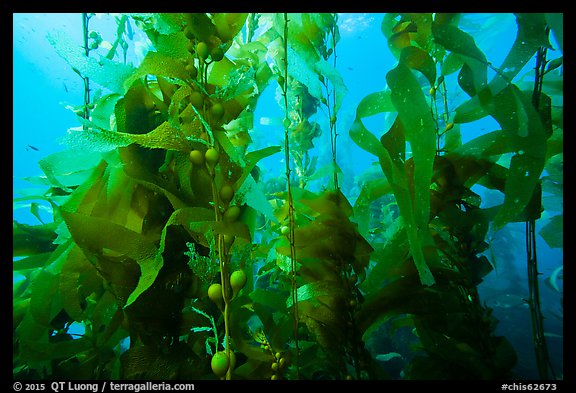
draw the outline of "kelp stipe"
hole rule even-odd
[[[72,147],[82,148],[48,156],[40,162],[48,184],[45,194],[16,200],[15,204],[41,198],[53,206],[53,222],[32,227],[14,222],[14,254],[25,257],[13,263],[19,279],[14,287],[14,378],[153,379],[374,379],[510,379],[517,356],[506,338],[494,335],[496,320],[478,295],[477,285],[493,268],[485,253],[487,235],[512,222],[537,218],[532,207],[540,205],[540,189],[555,193],[562,154],[561,92],[547,93],[559,66],[548,62],[536,110],[531,100],[532,89],[513,79],[541,46],[549,46],[546,27],[561,35],[559,19],[547,14],[516,15],[518,36],[503,64],[496,68],[462,28],[456,14],[386,14],[381,28],[399,62],[385,72],[388,89],[367,95],[358,105],[349,135],[343,132],[337,117],[347,90],[337,68],[338,21],[336,14],[136,14],[117,17],[117,34],[106,56],[96,60],[85,47],[102,39],[96,32],[78,52],[62,34],[50,36],[53,44],[85,81],[108,88],[78,109],[80,127],[70,130],[64,139]],[[254,110],[265,88],[275,88],[283,117],[281,145],[253,149]],[[378,160],[378,172],[369,171],[353,206],[343,182],[349,164],[336,155],[338,143],[348,137]],[[125,61],[130,23],[145,32],[153,47],[136,67]],[[490,116],[502,127],[462,145],[460,125]],[[378,136],[366,128],[364,118],[382,112],[392,113],[394,119]],[[505,202],[492,208],[483,208],[475,184],[499,191]],[[285,172],[272,179],[260,161],[273,156],[285,160]],[[323,131],[330,131],[330,148],[324,157],[315,156],[314,145]],[[378,344],[391,336],[397,352],[377,353]],[[558,223],[552,219],[542,234],[553,240]],[[401,376],[386,363],[397,357],[404,362]],[[460,90],[470,98],[455,106],[451,97]],[[330,179],[320,191],[312,190],[313,180]],[[329,115],[322,124],[319,107]],[[544,167],[550,176],[539,181]],[[328,164],[317,169],[323,157]]]

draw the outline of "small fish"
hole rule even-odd
[[[491,297],[485,300],[488,306],[494,308],[508,308],[522,306],[527,306],[528,304],[526,300],[522,297],[517,295],[509,294],[503,294],[497,296]]]
[[[63,86],[66,93],[68,93],[68,89],[66,84],[63,82]]]
[[[562,279],[563,277],[563,264],[555,269],[551,275],[546,281],[547,284],[554,290],[559,293],[562,293],[562,291],[559,287],[558,283],[558,279]]]
[[[31,149],[35,151],[39,151],[40,150],[36,147],[29,144],[28,144],[26,148],[26,149],[28,152],[30,148]]]

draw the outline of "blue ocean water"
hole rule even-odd
[[[43,175],[37,163],[42,157],[67,148],[58,142],[69,128],[78,126],[76,115],[65,106],[82,104],[83,86],[79,77],[55,51],[46,38],[47,33],[63,30],[81,45],[81,14],[14,14],[13,74],[13,185],[15,198],[23,195],[21,191],[35,186],[25,179]],[[339,159],[347,165],[343,180],[345,194],[353,201],[359,191],[354,180],[375,163],[374,158],[352,143],[346,132],[354,120],[357,104],[368,94],[386,88],[386,73],[394,66],[395,60],[387,46],[386,40],[381,31],[382,14],[339,14],[341,40],[338,46],[338,67],[348,89],[337,123],[340,134]],[[515,347],[520,360],[514,372],[526,379],[538,379],[530,328],[530,315],[525,300],[528,296],[524,230],[523,224],[510,224],[503,230],[512,242],[498,246],[498,240],[493,241],[498,262],[497,269],[486,277],[479,290],[487,305],[494,308],[494,314],[499,321],[497,333],[506,336]],[[546,284],[546,280],[563,262],[563,249],[551,249],[538,235],[537,249],[541,276],[541,292],[549,350],[555,370],[563,370],[563,317],[562,294]],[[463,17],[462,28],[474,36],[477,45],[493,64],[500,64],[514,42],[516,28],[514,15],[510,14],[470,14]],[[255,120],[255,128],[251,131],[255,150],[268,144],[280,144],[282,136],[276,125]],[[254,118],[280,118],[284,114],[275,99],[275,89],[269,88],[261,95]],[[462,142],[470,140],[487,131],[495,129],[495,122],[487,117],[482,124],[462,124]],[[106,37],[112,37],[116,27],[111,15],[99,15],[93,20],[94,26]],[[281,176],[284,169],[282,160],[273,155],[260,163],[270,177]],[[14,207],[14,219],[22,223],[37,224],[37,219],[30,213],[29,204],[21,203]],[[371,130],[383,130],[390,120],[383,114],[366,119],[365,124]],[[326,131],[316,140],[314,152],[321,156],[330,147]],[[136,63],[142,58],[146,45],[142,45],[139,53],[131,52],[129,60]],[[317,121],[326,129],[328,125],[327,114],[317,113]],[[46,203],[39,213],[46,220],[50,219],[50,208]],[[453,107],[466,98],[456,96],[453,103]],[[319,182],[309,185],[319,189],[323,185]],[[527,70],[535,64],[531,62],[525,66]]]

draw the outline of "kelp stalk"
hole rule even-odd
[[[289,124],[288,96],[287,98],[288,84],[288,17],[287,13],[284,13],[284,40],[283,44],[284,48],[284,73],[282,86],[285,110],[285,117],[284,121],[285,133],[284,147],[285,155],[286,174],[287,186],[287,195],[289,226],[290,257],[291,259],[291,291],[294,326],[295,357],[294,365],[296,370],[297,378],[300,378],[298,365],[299,355],[298,330],[299,321],[298,312],[298,305],[296,281],[296,266],[295,235],[295,229],[294,208],[291,187],[290,151],[289,134]]]
[[[83,115],[84,119],[89,119],[90,113],[89,109],[90,99],[90,93],[89,78],[85,76],[79,74],[83,80],[84,86],[84,104]],[[88,32],[88,28],[90,17],[89,13],[82,13],[82,19],[83,41],[84,51],[87,58],[89,55],[90,49],[88,43],[89,34]],[[82,128],[86,130],[87,126],[85,122]]]
[[[532,330],[537,366],[541,380],[549,380],[549,370],[554,376],[554,372],[549,357],[544,328],[543,317],[540,304],[537,257],[536,242],[535,219],[531,217],[526,223],[526,243],[529,297],[529,303],[531,314]],[[537,53],[536,61],[534,86],[532,98],[532,103],[537,112],[539,109],[539,104],[546,64],[546,48],[540,47]]]
[[[337,166],[337,135],[338,137],[336,126],[336,90],[335,86],[333,90],[334,96],[332,104],[332,108],[330,108],[330,94],[328,94],[328,111],[330,119],[330,136],[332,156],[333,166],[333,177],[336,194],[339,194],[339,190]],[[336,50],[336,36],[337,20],[335,20],[331,28],[331,32],[333,55],[333,66],[335,70],[336,68],[337,57]],[[337,14],[334,14],[334,17],[337,18]]]

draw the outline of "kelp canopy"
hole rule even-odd
[[[369,94],[357,104],[355,119],[349,129],[338,129],[338,117],[347,89],[338,69],[338,14],[216,14],[133,14],[117,17],[117,34],[106,56],[89,54],[103,41],[98,33],[85,31],[84,49],[61,33],[48,37],[56,50],[90,86],[100,85],[101,91],[76,109],[80,127],[69,130],[64,139],[70,149],[44,157],[39,164],[45,175],[42,192],[13,200],[15,205],[29,202],[33,215],[40,201],[50,203],[54,221],[33,226],[13,221],[14,288],[13,321],[13,378],[108,379],[511,379],[517,356],[506,338],[494,334],[497,321],[478,296],[477,286],[494,267],[485,254],[487,234],[511,222],[538,221],[544,208],[551,217],[540,233],[552,247],[561,247],[563,209],[543,204],[543,195],[562,196],[563,125],[562,56],[547,61],[546,50],[563,51],[561,14],[515,14],[517,37],[501,65],[493,64],[460,25],[459,14],[385,14],[381,29],[397,62],[385,71],[387,88]],[[254,110],[264,90],[273,88],[284,117],[278,121],[278,144],[253,149]],[[359,181],[356,195],[341,184],[349,164],[337,155],[340,139],[348,137],[378,163]],[[139,65],[126,64],[127,32],[134,25],[146,34],[152,47]],[[460,125],[491,117],[499,127],[462,144]],[[404,353],[378,354],[370,344],[382,339],[382,332],[401,342]],[[323,133],[330,133],[330,155],[319,169],[313,142]],[[286,165],[285,178],[269,178],[260,161],[274,158]],[[482,206],[478,186],[502,193],[503,203],[487,208]],[[382,112],[391,115],[384,129],[369,130],[364,119]],[[400,376],[388,369],[386,361],[398,355],[406,361]],[[539,67],[520,78],[520,72],[536,57]],[[326,180],[321,190],[309,189],[309,181]],[[454,108],[451,97],[462,92],[467,97]]]

